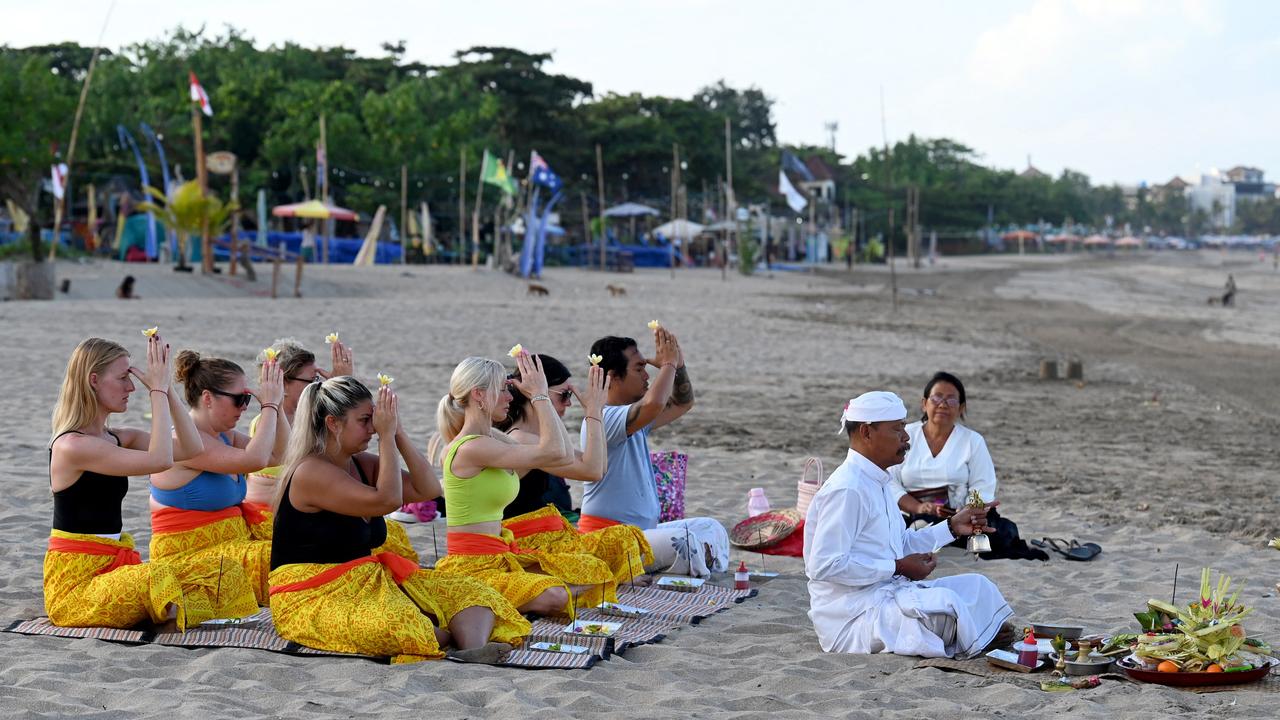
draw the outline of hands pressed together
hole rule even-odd
[[[148,391],[153,390],[167,392],[170,386],[172,375],[172,362],[169,345],[164,343],[158,333],[148,336],[146,371],[130,366],[128,371],[142,383]]]

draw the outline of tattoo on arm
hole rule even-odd
[[[671,405],[687,405],[693,402],[694,396],[692,385],[686,369],[687,368],[681,367],[676,370],[673,391],[668,404]]]

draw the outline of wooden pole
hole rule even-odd
[[[671,171],[671,220],[674,224],[678,217],[678,192],[679,182],[678,178],[679,170],[679,151],[678,144],[673,143],[673,159]],[[675,242],[676,238],[673,237],[669,239],[669,267],[671,279],[674,279],[675,275],[674,271],[675,267]]]
[[[606,269],[607,228],[605,217],[605,198],[602,153],[602,145],[597,142],[596,147],[598,198],[602,234],[600,242],[600,255],[599,259],[601,272]]]
[[[466,213],[465,192],[466,174],[466,149],[464,145],[460,150],[460,168],[458,188],[458,195],[459,201],[457,253],[455,259],[455,264],[462,264],[462,255],[465,251]]]
[[[472,253],[471,264],[473,270],[478,269],[479,232],[481,201],[484,178],[484,160],[482,157],[482,166],[477,178],[477,189],[473,208],[472,227]]]
[[[736,203],[733,194],[732,150],[731,135],[731,127],[730,118],[726,114],[724,126],[726,172],[724,189],[725,219],[734,221],[736,228]],[[724,252],[725,256],[725,266],[727,266],[729,249],[733,244],[735,231],[726,231]],[[722,269],[722,280],[727,280],[727,270]]]
[[[232,213],[232,221],[230,233],[229,268],[229,274],[235,277],[237,266],[237,251],[239,244],[238,232],[239,230],[239,215],[238,210]],[[238,163],[233,167],[231,177],[231,196],[229,202],[234,203],[238,202],[238,193],[239,189],[238,176]]]
[[[408,224],[407,193],[407,165],[402,164],[400,181],[401,185],[401,207],[400,232],[401,246],[400,261],[402,265],[407,262]]]
[[[203,145],[202,128],[202,113],[198,102],[192,102],[192,112],[195,150],[197,169],[197,177],[202,199],[208,195],[208,176]],[[208,225],[207,216],[202,219],[201,233],[202,272],[208,274],[214,271],[211,241]]]
[[[318,189],[319,198],[324,205],[329,206],[330,194],[328,176],[329,158],[327,148],[327,137],[325,115],[321,114],[319,121],[321,155],[324,159],[324,170],[320,178],[322,187]],[[322,256],[322,262],[327,265],[330,261],[329,251],[332,229],[332,218],[324,218],[323,223],[323,231],[321,235],[323,239]]]
[[[298,298],[302,297],[301,292],[301,284],[303,275],[304,267],[303,255],[300,252],[297,257],[295,276],[294,293],[294,297]]]
[[[49,253],[49,260],[55,259],[57,246],[60,235],[60,229],[65,212],[66,204],[66,199],[69,195],[71,170],[77,145],[78,131],[86,101],[89,88],[101,47],[101,40],[111,13],[109,9],[91,59],[82,88],[73,122],[73,126],[66,158],[67,171],[64,181],[64,188],[63,197],[59,199],[55,205],[55,220]],[[36,223],[34,215],[29,222]],[[35,230],[37,239],[39,232]]]
[[[271,297],[274,299],[278,297],[278,289],[281,273],[281,261],[280,257],[275,257],[273,260]],[[302,256],[300,252],[298,256]]]
[[[898,297],[896,280],[895,255],[893,240],[894,224],[893,183],[892,156],[887,141],[887,135],[883,86],[881,86],[880,92],[882,123],[882,140],[884,144],[885,160],[888,191],[888,219],[887,258],[889,266],[891,279],[892,305],[896,312],[898,305]]]
[[[591,242],[591,238],[589,224],[589,218],[587,201],[585,191],[580,191],[581,204],[582,210],[582,218],[584,233],[584,243],[588,248]],[[589,269],[591,265],[588,254],[584,259],[584,266]]]

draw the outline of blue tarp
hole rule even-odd
[[[363,239],[334,237],[329,240],[329,262],[336,264],[349,264],[353,262],[363,243]],[[274,250],[283,242],[287,251],[295,254],[299,252],[302,244],[303,234],[299,232],[267,232],[268,247]],[[401,253],[399,243],[378,242],[375,258],[375,264],[399,263]],[[253,244],[258,234],[256,231],[241,231],[239,237],[242,243],[247,243],[251,252],[262,248]],[[321,247],[324,242],[324,237],[316,237],[315,255],[305,258],[311,262],[318,262],[322,258]],[[227,259],[230,253],[226,248],[216,247],[214,256],[219,259]],[[221,240],[227,240],[229,236],[223,236]]]

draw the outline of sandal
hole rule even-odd
[[[1043,538],[1039,540],[1031,540],[1032,545],[1042,548],[1046,547],[1061,555],[1068,560],[1077,561],[1088,561],[1094,559],[1102,550],[1100,546],[1095,543],[1080,544],[1077,540],[1073,539],[1069,541],[1059,538]]]

